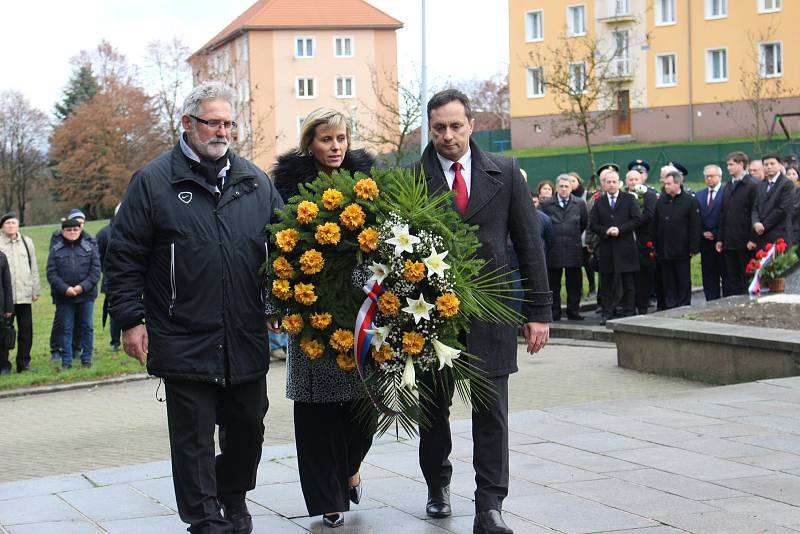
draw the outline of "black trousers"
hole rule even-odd
[[[33,332],[31,304],[15,304],[15,314],[17,326],[17,343],[16,368],[18,372],[22,369],[29,367],[31,359],[31,354]],[[8,351],[0,351],[0,368],[7,369],[11,368]]]
[[[589,260],[591,255],[587,247],[583,247],[583,267],[585,271],[588,283],[588,289],[589,293],[595,292],[595,271],[591,268]]]
[[[498,394],[491,406],[477,406],[473,402],[472,423],[473,451],[473,464],[476,475],[475,508],[477,512],[502,509],[503,500],[508,495],[509,475],[508,405],[508,375],[489,378]],[[420,427],[419,459],[422,472],[429,488],[436,488],[449,485],[452,474],[452,465],[448,459],[452,448],[449,418],[454,388],[453,380],[449,381],[449,387],[433,388],[429,374],[422,379],[433,392],[433,403],[421,402],[422,407],[428,415],[430,422],[429,428]]]
[[[668,309],[691,304],[691,276],[690,259],[683,260],[660,260],[659,263],[661,270],[666,310]]]
[[[609,318],[614,315],[615,301],[615,279],[618,279],[621,292],[621,298],[619,299],[620,313],[621,316],[629,316],[634,314],[635,299],[636,275],[635,271],[625,273],[600,273],[600,284],[598,294],[598,299],[601,304],[603,316]]]
[[[727,285],[727,275],[721,252],[719,254],[715,248],[715,241],[710,241],[704,238],[701,242],[701,264],[702,280],[705,298],[708,301],[719,299],[722,294],[722,288]]]
[[[359,471],[362,462],[371,447],[377,419],[371,417],[365,421],[358,409],[358,401],[333,403],[294,403],[294,423],[300,481],[309,516],[350,510],[348,479]]]
[[[650,297],[654,290],[653,283],[653,274],[654,268],[650,266],[646,266],[642,265],[635,276],[635,305],[637,314],[646,314],[648,310]]]
[[[578,315],[580,311],[580,300],[582,292],[582,284],[581,267],[566,267],[562,268],[548,268],[548,276],[549,286],[553,296],[552,312],[554,319],[561,317],[561,282],[562,270],[565,274],[565,279],[567,298],[567,315]]]
[[[264,430],[263,421],[267,411],[266,379],[263,377],[254,381],[227,387],[221,387],[199,382],[165,381],[165,386],[173,479],[179,515],[183,521],[190,524],[189,532],[214,534],[231,532],[231,524],[221,516],[220,502],[231,504],[242,502],[247,492],[255,487],[258,464],[261,458]],[[219,442],[221,453],[215,458],[214,435],[215,425],[219,425]]]
[[[748,284],[748,276],[746,272],[746,267],[748,263],[753,256],[753,252],[746,249],[738,250],[733,250],[723,249],[722,255],[725,266],[727,278],[727,283],[723,283],[723,296],[747,294]]]

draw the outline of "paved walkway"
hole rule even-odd
[[[504,505],[506,519],[518,534],[548,532],[719,533],[800,532],[800,377],[714,388],[612,368],[613,349],[561,345],[523,363],[521,373],[512,379],[511,451],[511,491]],[[35,402],[40,409],[60,408],[60,417],[46,424],[67,435],[46,449],[3,451],[3,468],[17,456],[79,456],[88,465],[75,474],[0,484],[0,530],[12,533],[179,533],[186,527],[177,519],[168,461],[139,464],[134,456],[122,467],[91,469],[95,452],[125,441],[114,434],[89,436],[93,443],[74,442],[84,418],[76,391],[0,402],[0,414],[15,404]],[[365,500],[347,515],[342,533],[471,533],[473,480],[469,421],[454,422],[453,518],[432,521],[424,517],[425,487],[418,468],[416,441],[384,437],[372,448],[363,469]],[[256,489],[248,494],[257,533],[325,532],[318,518],[307,518],[298,482],[293,444],[266,446]],[[113,392],[94,391],[106,398],[107,411],[122,410],[105,425],[125,430],[134,450],[145,452],[148,439],[156,450],[167,442],[148,424],[151,401],[155,383],[112,386]],[[14,424],[4,423],[5,433],[35,436],[20,419]],[[131,407],[115,406],[116,391]],[[539,410],[523,407],[541,397]],[[96,416],[104,411],[98,407],[90,412]],[[275,421],[272,428],[289,428]]]

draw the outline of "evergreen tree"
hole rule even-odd
[[[54,112],[60,123],[62,122],[73,113],[74,108],[92,98],[100,89],[99,85],[92,71],[91,63],[83,63],[74,70],[66,88],[61,102],[56,104]]]

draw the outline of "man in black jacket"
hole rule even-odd
[[[732,178],[723,190],[719,224],[719,232],[715,250],[722,253],[728,282],[722,286],[723,296],[746,294],[748,282],[745,268],[752,257],[755,246],[755,233],[751,224],[751,214],[755,205],[757,194],[757,182],[746,171],[748,164],[748,156],[742,152],[732,152],[726,158],[727,169]]]
[[[0,252],[0,316],[0,333],[5,334],[0,337],[0,375],[6,375],[10,373],[12,367],[9,358],[9,351],[6,347],[5,342],[6,321],[13,321],[12,317],[14,313],[12,278],[7,257],[3,252]]]
[[[647,314],[649,306],[650,297],[655,291],[655,285],[656,265],[653,239],[653,221],[655,213],[655,207],[658,197],[656,191],[642,183],[642,175],[638,170],[632,169],[626,175],[627,192],[635,196],[639,204],[641,213],[639,225],[635,232],[637,245],[639,253],[640,269],[636,274],[635,304],[637,314]]]
[[[114,232],[106,257],[107,292],[112,316],[123,330],[123,350],[146,365],[150,374],[164,378],[174,483],[180,519],[190,524],[190,532],[252,532],[252,519],[245,503],[245,493],[254,488],[264,433],[263,420],[268,407],[265,376],[270,359],[262,298],[263,279],[257,273],[267,257],[269,239],[265,229],[283,203],[266,174],[250,162],[228,150],[231,138],[234,92],[220,82],[204,82],[191,90],[185,101],[181,121],[184,133],[174,148],[134,173],[114,223]],[[214,426],[219,424],[221,454],[214,459]]]
[[[666,309],[691,304],[691,273],[690,262],[691,256],[699,252],[702,227],[697,200],[683,189],[683,174],[677,171],[669,171],[662,180],[664,191],[656,205],[654,225],[656,255],[660,266],[664,291]]]
[[[758,193],[752,215],[753,228],[757,236],[757,245],[762,248],[768,243],[774,243],[781,237],[789,244],[793,244],[792,218],[794,203],[794,186],[780,170],[780,157],[776,154],[768,154],[761,157],[765,173],[765,179],[759,184]]]

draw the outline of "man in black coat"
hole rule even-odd
[[[781,237],[789,244],[793,244],[792,218],[794,203],[794,186],[780,170],[780,157],[776,154],[768,154],[761,157],[764,166],[765,178],[758,187],[758,194],[752,214],[753,228],[757,236],[757,245],[762,248],[768,243],[774,243]]]
[[[699,207],[702,226],[702,237],[700,246],[702,278],[704,293],[706,301],[719,299],[722,293],[720,289],[728,284],[721,253],[716,250],[716,243],[719,237],[720,215],[723,203],[725,186],[721,184],[722,171],[718,165],[711,164],[704,167],[704,177],[707,187],[700,190],[696,197]]]
[[[148,372],[165,380],[173,478],[179,515],[192,532],[252,532],[252,519],[245,503],[246,492],[254,488],[262,448],[267,401],[265,376],[270,362],[262,293],[265,281],[257,274],[268,255],[267,225],[276,220],[276,210],[284,205],[268,176],[249,161],[228,149],[231,138],[234,91],[220,82],[204,82],[193,88],[184,102],[181,122],[184,132],[175,147],[138,170],[131,179],[115,221],[105,263],[110,312],[121,328],[124,352],[147,364]],[[214,427],[218,424],[221,454],[215,458]]]
[[[600,274],[600,287],[598,296],[602,306],[602,325],[613,316],[613,288],[615,275],[619,275],[622,289],[622,296],[620,303],[622,317],[633,315],[635,302],[635,276],[640,267],[638,249],[634,233],[640,224],[641,214],[636,197],[620,190],[620,181],[618,172],[612,170],[604,173],[604,187],[606,192],[597,199],[591,212],[589,227],[599,238],[597,254]]]
[[[682,187],[683,175],[677,171],[669,171],[663,179],[664,191],[657,202],[654,221],[655,243],[656,255],[661,271],[666,309],[691,304],[691,257],[699,251],[702,228],[698,204],[696,198],[688,194]]]
[[[10,374],[12,366],[9,360],[9,350],[5,348],[5,337],[6,321],[11,321],[14,313],[13,290],[10,270],[7,256],[2,252],[0,252],[0,306],[3,306],[0,310],[0,334],[4,334],[0,338],[0,375],[5,375]]]
[[[637,314],[647,314],[649,306],[650,297],[655,291],[655,285],[656,265],[653,238],[653,222],[658,195],[653,189],[643,184],[642,175],[638,170],[632,169],[626,175],[626,184],[627,192],[635,196],[639,205],[641,213],[639,225],[635,232],[637,245],[639,253],[640,269],[636,274],[635,305]]]
[[[466,223],[478,226],[477,236],[481,244],[476,256],[488,261],[488,269],[506,268],[509,263],[507,241],[509,235],[517,255],[526,300],[521,308],[526,321],[522,328],[529,353],[539,352],[548,341],[552,299],[544,273],[546,268],[536,211],[531,204],[527,186],[514,159],[484,152],[470,140],[474,122],[468,99],[462,92],[451,89],[436,93],[427,104],[431,140],[420,160],[413,165],[415,175],[424,170],[430,195],[453,189],[455,206]],[[497,398],[488,406],[475,406],[472,413],[473,460],[476,476],[474,533],[512,533],[501,517],[502,503],[508,492],[509,475],[508,422],[508,375],[517,371],[517,327],[474,320],[466,337],[466,350],[480,358],[476,364],[497,390]],[[421,402],[430,419],[429,428],[420,428],[420,465],[428,487],[427,515],[434,517],[451,516],[449,485],[453,470],[449,458],[452,447],[449,416],[453,385],[451,380],[449,386],[433,388],[433,403]]]
[[[114,217],[109,218],[109,223],[97,233],[96,240],[101,266],[103,273],[100,290],[105,295],[107,292],[107,278],[105,274],[105,259],[113,229]],[[109,330],[111,339],[110,341],[112,352],[117,352],[121,344],[121,330],[116,322],[112,317],[109,324]],[[108,317],[108,298],[104,296],[102,318],[103,327],[105,326],[107,315]],[[119,211],[119,203],[115,209],[114,215]]]
[[[716,251],[721,252],[727,275],[727,283],[723,285],[723,296],[747,294],[748,278],[745,268],[752,257],[756,238],[751,221],[751,214],[755,206],[757,194],[757,182],[745,170],[748,165],[748,156],[742,152],[732,152],[726,158],[726,167],[732,178],[723,190],[719,224],[719,233],[716,244]]]
[[[564,271],[567,297],[566,315],[569,320],[584,320],[580,313],[580,299],[582,292],[582,273],[583,255],[581,235],[588,225],[588,214],[585,201],[571,194],[571,181],[569,175],[563,174],[556,179],[556,195],[546,200],[542,206],[542,211],[550,217],[553,230],[553,244],[547,254],[547,262],[549,286],[553,294],[552,314],[554,322],[561,319],[561,275]]]

